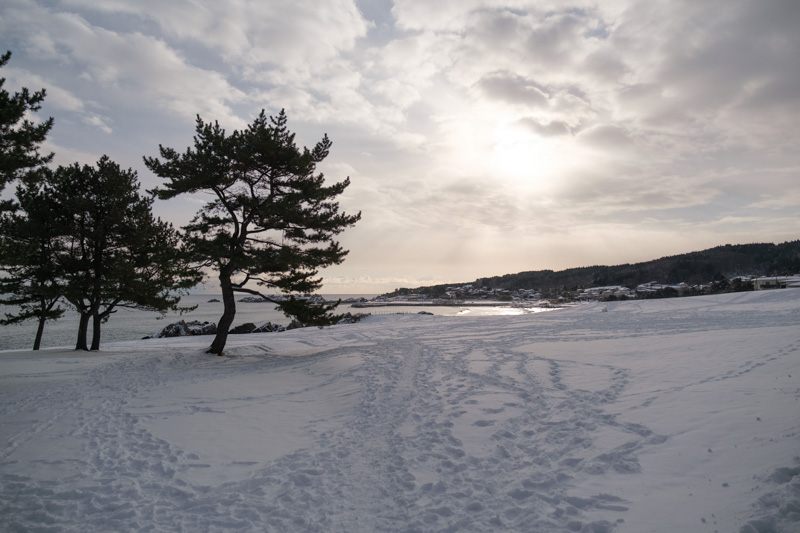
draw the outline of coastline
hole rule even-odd
[[[492,301],[454,300],[438,300],[416,301],[402,300],[404,301],[380,302],[365,302],[349,303],[350,307],[359,308],[382,307],[506,307],[510,309],[529,308],[554,309],[558,309],[565,306],[556,304],[537,302],[526,302],[514,301],[510,302]]]
[[[450,302],[446,301],[438,302],[426,301],[422,302],[418,301],[397,301],[395,302],[364,302],[348,304],[354,308],[400,307],[506,307],[510,308],[529,307],[537,307],[544,308],[549,307],[553,308],[562,306],[543,306],[533,302],[529,305],[523,305],[518,302],[501,302],[497,301],[491,302],[459,301]]]
[[[217,323],[223,311],[218,293],[184,295],[182,304],[197,307],[188,313],[168,313],[163,316],[156,312],[119,307],[109,322],[103,325],[101,347],[109,342],[132,341],[156,334],[167,325],[181,320]],[[451,316],[468,314],[472,316],[501,315],[522,313],[532,308],[537,311],[549,309],[545,307],[536,307],[536,301],[524,306],[518,302],[478,301],[424,301],[358,302],[357,299],[376,296],[359,294],[326,294],[322,301],[327,304],[342,300],[338,312],[345,313],[351,310],[364,309],[375,309],[379,315],[381,308],[388,308],[383,312],[415,312],[427,309],[434,314]],[[239,298],[234,326],[250,322],[260,325],[268,322],[286,325],[290,320],[270,302],[243,301]],[[42,348],[66,348],[73,345],[78,323],[78,314],[68,310],[63,318],[48,322],[45,328]],[[0,327],[0,351],[30,350],[36,325],[33,321]],[[0,312],[7,310],[0,306]],[[470,313],[469,308],[473,308],[474,312]]]

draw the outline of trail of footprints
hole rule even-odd
[[[620,421],[602,410],[626,388],[626,372],[608,367],[609,387],[594,391],[571,389],[563,378],[564,362],[541,359],[513,351],[514,335],[478,336],[454,347],[447,339],[453,332],[444,331],[423,337],[379,341],[374,346],[359,348],[364,361],[346,372],[361,385],[362,394],[353,420],[333,430],[321,433],[312,447],[291,453],[252,473],[249,479],[213,487],[196,486],[180,480],[182,471],[203,466],[203,458],[189,455],[150,434],[135,416],[127,412],[125,398],[155,378],[157,370],[129,360],[102,366],[93,375],[96,405],[89,408],[69,407],[79,411],[74,435],[87,442],[82,473],[62,485],[44,486],[21,477],[3,481],[16,484],[14,507],[27,513],[31,524],[48,521],[31,515],[37,508],[46,518],[48,504],[66,529],[93,531],[144,526],[167,530],[317,531],[322,532],[391,531],[411,532],[450,531],[611,531],[627,510],[627,503],[610,494],[578,495],[571,492],[574,477],[608,472],[635,473],[639,468],[636,453],[665,439],[641,425]],[[612,428],[623,435],[619,444],[604,450],[594,440],[599,428]],[[314,357],[333,357],[348,350],[338,349]],[[298,363],[276,360],[275,365]]]
[[[601,474],[609,470],[625,473],[638,472],[637,452],[666,440],[641,425],[622,422],[602,412],[602,404],[612,401],[626,386],[625,372],[612,369],[611,386],[599,392],[571,390],[561,381],[559,363],[547,360],[551,372],[544,376],[528,371],[530,357],[508,351],[509,339],[470,343],[470,353],[460,353],[435,337],[384,344],[364,354],[365,371],[358,375],[365,390],[357,417],[349,426],[322,436],[318,447],[284,458],[258,474],[261,478],[277,481],[276,485],[263,484],[264,496],[275,504],[262,518],[278,532],[302,520],[304,529],[324,531],[505,531],[509,530],[610,531],[628,508],[625,502],[610,494],[579,496],[570,493],[570,480],[579,475]],[[592,434],[603,425],[627,435],[623,444],[606,450],[596,449]],[[476,352],[485,355],[486,366],[477,372],[471,368]],[[465,442],[477,429],[482,442]]]

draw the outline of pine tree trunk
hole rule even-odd
[[[234,319],[236,311],[234,293],[231,282],[230,275],[225,273],[221,272],[219,277],[224,307],[223,314],[217,326],[217,333],[207,353],[222,355],[229,331]]]
[[[43,310],[39,317],[38,326],[36,335],[33,347],[33,350],[36,351],[40,349],[41,341],[43,336],[43,332],[46,320],[46,312]]]
[[[78,333],[78,337],[75,350],[81,350],[88,351],[87,340],[88,325],[91,315],[88,313],[81,312]]]
[[[40,311],[38,327],[34,343],[33,350],[36,351],[40,349],[41,342],[43,335],[43,331],[50,312],[57,303],[59,298],[52,299],[49,304],[45,298],[40,298],[40,305],[39,309]]]
[[[98,313],[93,316],[93,334],[91,348],[92,351],[99,351],[101,334],[101,317]]]

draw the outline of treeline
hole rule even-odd
[[[478,279],[472,282],[473,286],[507,290],[535,289],[547,294],[559,293],[563,291],[575,291],[581,288],[618,285],[632,288],[654,280],[666,284],[676,284],[684,282],[690,285],[696,285],[732,280],[738,276],[752,275],[761,276],[788,275],[800,273],[800,239],[779,244],[765,243],[720,246],[705,250],[667,257],[640,263],[611,266],[594,266],[574,268],[558,271],[548,270],[530,271]],[[418,288],[417,292],[435,297],[443,294],[451,284]]]
[[[297,147],[283,111],[276,117],[268,117],[262,112],[247,129],[228,134],[216,123],[205,123],[198,115],[193,146],[181,152],[159,145],[159,157],[144,157],[144,164],[165,181],[164,186],[142,194],[135,170],[122,168],[105,155],[94,165],[73,164],[51,168],[53,154],[42,154],[39,149],[53,126],[53,118],[34,123],[31,114],[40,110],[46,90],[31,93],[25,88],[12,94],[3,88],[6,79],[0,79],[0,191],[13,184],[15,197],[0,204],[0,303],[13,308],[0,322],[2,326],[34,319],[39,322],[33,348],[39,349],[45,324],[72,309],[80,314],[76,350],[100,349],[101,327],[120,306],[164,313],[182,310],[179,297],[203,279],[207,268],[216,271],[225,307],[209,352],[221,355],[235,314],[235,291],[271,299],[260,292],[261,287],[286,294],[313,292],[321,286],[318,269],[342,261],[347,254],[332,237],[357,222],[361,216],[341,213],[335,200],[349,184],[349,179],[329,186],[314,169],[327,155],[332,142],[325,136],[312,150]],[[165,200],[192,193],[207,193],[211,199],[181,231],[152,215],[154,197]],[[338,321],[334,305],[316,305],[292,297],[275,301],[279,308],[305,325],[325,325]],[[6,65],[12,53],[0,55],[0,68]],[[91,346],[87,343],[90,323],[92,328]]]

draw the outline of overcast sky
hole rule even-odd
[[[56,163],[94,163],[103,154],[137,171],[144,188],[160,183],[143,165],[142,156],[157,156],[159,143],[182,151],[191,144],[196,114],[232,130],[246,126],[262,108],[273,115],[284,107],[300,144],[312,146],[327,132],[334,146],[322,169],[329,180],[352,179],[340,202],[348,212],[363,211],[362,221],[340,239],[351,253],[342,265],[325,270],[325,292],[381,293],[395,288],[463,281],[520,271],[635,262],[729,243],[778,242],[800,237],[800,0],[541,0],[537,1],[449,0],[4,0],[0,5],[0,48],[14,53],[2,72],[8,90],[47,88],[42,115],[56,118],[46,148],[56,153]],[[156,203],[156,213],[178,225],[188,222],[203,197]]]

